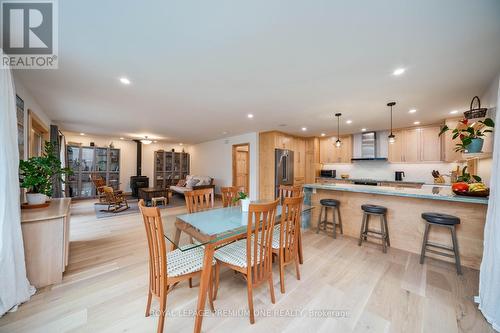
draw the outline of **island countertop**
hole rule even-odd
[[[457,202],[481,204],[486,205],[488,204],[488,198],[461,196],[454,194],[450,188],[446,187],[437,187],[430,185],[425,185],[421,188],[405,188],[386,186],[353,185],[351,184],[333,184],[316,183],[303,185],[304,189],[316,189],[338,191],[362,193],[383,195],[416,198],[438,200]]]

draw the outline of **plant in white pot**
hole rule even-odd
[[[241,202],[241,208],[243,212],[248,212],[249,208],[250,200],[247,194],[243,192],[238,192],[238,194],[233,200],[235,203],[239,201]]]
[[[52,183],[54,179],[61,180],[62,182],[62,175],[68,175],[73,172],[68,168],[62,168],[53,144],[45,141],[44,152],[42,156],[32,157],[27,160],[20,160],[19,169],[20,185],[27,190],[26,196],[29,205],[36,205],[45,203],[48,197],[52,196]]]

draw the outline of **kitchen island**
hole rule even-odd
[[[341,201],[340,209],[343,224],[344,236],[359,237],[363,212],[360,206],[364,204],[373,204],[388,207],[387,217],[391,243],[391,247],[415,253],[420,254],[425,224],[421,217],[422,212],[435,212],[453,215],[461,218],[461,224],[457,226],[457,234],[462,265],[470,268],[479,269],[481,261],[483,248],[483,235],[487,209],[488,199],[475,197],[457,196],[447,187],[424,186],[420,188],[406,188],[387,186],[373,186],[342,184],[323,184],[318,183],[304,185],[305,203],[315,207],[310,214],[304,216],[303,227],[309,227],[315,230],[318,222],[320,199],[331,198]],[[451,238],[448,228],[431,228],[429,239],[434,242],[451,245]],[[376,229],[379,225],[373,220],[370,227]],[[448,258],[437,256],[441,260],[448,260]],[[428,252],[429,257],[435,256]]]

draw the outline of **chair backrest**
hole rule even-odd
[[[104,186],[100,188],[102,189],[102,190],[105,195],[106,200],[109,202],[114,202],[115,200],[114,190],[112,187],[106,186]]]
[[[285,263],[297,258],[298,250],[298,238],[300,231],[300,225],[302,212],[303,194],[298,197],[288,197],[283,199],[280,227],[280,233],[279,242],[283,257]]]
[[[276,214],[276,210],[280,200],[276,200],[270,203],[258,204],[249,204],[246,247],[247,253],[247,273],[252,279],[252,284],[257,284],[267,279],[272,269],[272,251],[273,229],[275,224]]]
[[[150,274],[149,281],[149,286],[151,293],[159,297],[166,286],[167,272],[166,249],[162,220],[159,208],[155,207],[146,207],[142,198],[139,202],[139,208],[142,214],[147,237],[149,254],[149,270]]]
[[[205,188],[207,189],[202,189],[190,191],[184,193],[186,202],[187,210],[188,208],[188,213],[193,213],[210,209],[214,208],[214,192],[213,188]]]
[[[223,207],[236,206],[240,203],[238,202],[240,201],[234,202],[234,198],[236,198],[237,197],[239,192],[244,192],[244,190],[242,187],[232,186],[230,187],[221,187],[221,191]]]
[[[281,203],[282,203],[284,198],[291,197],[297,197],[301,195],[302,193],[302,187],[300,186],[280,185],[279,188],[279,198]]]

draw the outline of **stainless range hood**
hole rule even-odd
[[[353,157],[350,161],[387,161],[387,156],[388,144],[387,135],[383,135],[387,132],[383,131],[384,132],[366,132],[355,134],[353,136]]]

